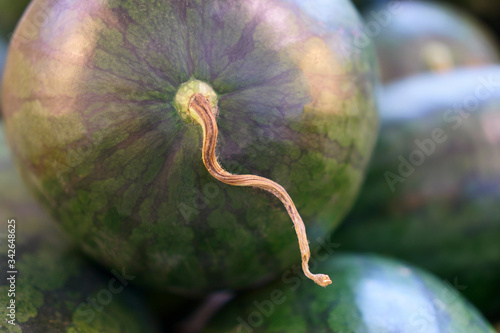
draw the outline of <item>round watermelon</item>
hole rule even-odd
[[[380,136],[362,193],[346,222],[332,238],[346,250],[372,251],[407,260],[429,270],[450,281],[458,280],[463,293],[488,315],[500,314],[500,300],[492,295],[500,294],[500,217],[500,95],[500,67],[495,66],[482,69],[463,70],[444,75],[425,75],[389,85],[381,98],[381,112],[382,124]]]
[[[406,2],[389,2],[382,6],[373,7],[364,13],[364,17],[374,36],[374,41],[381,67],[383,82],[389,82],[423,72],[444,72],[460,67],[478,67],[483,65],[496,63],[500,61],[498,43],[489,30],[472,16],[452,6],[437,3],[422,1],[410,1]]]
[[[340,254],[328,259],[324,258],[319,265],[320,269],[334,276],[334,283],[327,289],[316,288],[291,272],[285,272],[281,280],[263,289],[243,295],[226,305],[203,332],[208,333],[226,332],[231,333],[276,333],[280,332],[301,333],[317,332],[396,333],[494,333],[493,328],[484,319],[475,308],[462,298],[454,288],[425,272],[406,264],[375,256],[367,256],[351,254]]]
[[[355,39],[364,34],[360,18],[349,1],[252,0],[248,1],[191,0],[143,2],[108,0],[72,1],[36,0],[31,3],[14,34],[8,56],[2,92],[2,105],[9,141],[24,178],[38,198],[87,254],[111,268],[125,267],[148,287],[186,294],[199,294],[221,288],[243,288],[271,278],[300,259],[295,231],[281,202],[262,190],[229,186],[214,179],[202,164],[202,127],[187,120],[175,97],[189,81],[212,91],[218,111],[219,139],[216,152],[223,167],[233,173],[259,175],[278,182],[288,190],[304,220],[312,247],[328,232],[335,229],[357,195],[378,129],[374,93],[376,83],[374,52],[370,45],[358,46]]]

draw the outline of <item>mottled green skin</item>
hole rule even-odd
[[[458,292],[449,285],[440,281],[430,274],[402,263],[375,256],[366,256],[350,254],[333,256],[320,264],[320,269],[333,276],[333,284],[325,289],[309,284],[295,275],[284,275],[282,280],[262,289],[242,296],[229,303],[213,320],[203,333],[261,333],[307,333],[312,332],[361,333],[465,333],[494,332],[493,328],[485,321],[476,309],[460,296]]]
[[[186,293],[199,293],[221,288],[242,288],[270,278],[300,259],[295,232],[282,204],[269,194],[255,189],[231,187],[215,181],[204,168],[201,158],[201,127],[184,123],[172,105],[178,87],[192,77],[209,83],[218,95],[220,136],[218,152],[223,166],[236,173],[252,173],[273,179],[288,189],[305,221],[311,244],[337,226],[356,196],[376,136],[377,124],[374,96],[374,50],[369,46],[354,53],[352,39],[360,30],[360,19],[349,2],[273,0],[231,1],[202,0],[192,1],[122,1],[100,0],[65,2],[50,0],[35,0],[16,31],[9,55],[2,95],[8,135],[25,180],[66,230],[89,255],[111,267],[126,267],[151,287]],[[49,14],[36,35],[26,28],[40,8],[46,8]]]
[[[398,96],[401,100],[392,99],[391,113],[382,107],[382,124],[381,133],[362,193],[344,224],[332,238],[346,250],[375,252],[407,260],[429,270],[450,281],[456,280],[465,288],[460,291],[488,316],[498,316],[500,312],[500,299],[494,295],[500,295],[500,185],[500,141],[498,135],[498,126],[500,118],[500,92],[496,91],[496,96],[485,102],[455,129],[456,121],[448,122],[443,119],[447,109],[473,95],[478,84],[477,78],[492,75],[497,81],[500,76],[500,67],[489,67],[481,71],[471,70],[463,73],[437,77],[431,76],[392,85],[383,100]],[[423,140],[432,137],[432,130],[442,128],[448,137],[447,142],[437,145],[437,150],[402,183],[395,183],[393,193],[385,179],[386,171],[398,175],[399,155],[408,160],[410,153],[417,148],[414,139]],[[452,91],[449,102],[443,97],[432,99],[437,94],[443,94],[443,90]],[[430,108],[424,106],[430,100],[434,101]],[[398,118],[394,111],[399,111],[404,118]],[[456,118],[457,114],[453,112],[450,117]]]
[[[130,285],[120,293],[114,294],[111,302],[100,311],[94,311],[95,317],[90,321],[89,305],[79,309],[80,304],[86,303],[87,297],[96,298],[101,290],[108,290],[108,283],[114,277],[93,267],[78,254],[73,249],[60,233],[52,219],[40,209],[24,187],[15,170],[9,155],[2,130],[0,130],[0,268],[0,331],[10,333],[67,332],[71,333],[82,332],[158,332],[151,317],[146,313],[144,303],[136,297]],[[11,218],[16,218],[16,267],[18,272],[16,282],[16,326],[7,323],[7,307],[10,301],[7,269],[7,222]],[[119,288],[115,283],[114,287]]]
[[[460,67],[475,67],[490,64],[498,63],[500,59],[498,44],[489,30],[468,13],[447,5],[422,1],[402,2],[397,8],[397,12],[391,15],[388,24],[384,25],[374,39],[375,44],[382,71],[382,79],[385,83],[423,72],[448,70]],[[373,12],[387,11],[387,5],[375,7],[365,12],[365,21],[376,23]]]
[[[13,33],[14,29],[30,0],[0,0],[0,36],[4,38],[8,38]]]

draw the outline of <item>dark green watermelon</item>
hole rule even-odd
[[[500,162],[500,67],[488,67],[480,70],[465,70],[443,75],[426,75],[390,85],[381,99],[382,128],[374,157],[361,195],[346,222],[332,238],[345,250],[372,251],[404,259],[438,274],[441,278],[456,281],[463,286],[462,292],[485,313],[490,316],[500,314],[500,299],[493,295],[500,295]]]
[[[200,293],[222,288],[243,288],[271,278],[300,259],[295,232],[283,205],[268,193],[256,189],[231,187],[214,180],[204,167],[201,157],[202,128],[185,122],[172,103],[180,86],[191,79],[205,81],[216,93],[218,97],[220,138],[217,152],[224,167],[232,172],[256,174],[279,182],[289,191],[305,221],[311,245],[337,226],[356,196],[374,143],[377,127],[374,93],[374,51],[371,46],[357,47],[354,40],[363,34],[360,18],[349,1],[251,0],[144,1],[93,0],[66,2],[51,0],[34,0],[14,34],[7,61],[2,106],[10,143],[26,181],[32,190],[85,252],[109,267],[125,267],[150,287],[185,293]],[[42,21],[32,29],[34,20],[43,9]]]
[[[319,267],[333,277],[333,285],[325,289],[317,288],[290,271],[283,273],[282,280],[262,289],[242,296],[229,303],[203,332],[208,333],[308,333],[312,332],[372,333],[465,333],[495,332],[492,328],[482,317],[476,309],[460,296],[458,292],[449,285],[440,281],[430,274],[402,263],[375,256],[366,256],[350,254],[338,254],[329,259],[324,258]]]
[[[145,303],[137,296],[129,283],[131,279],[126,271],[116,271],[114,275],[94,267],[79,255],[60,233],[53,220],[42,211],[24,188],[10,159],[2,130],[0,130],[0,300],[0,331],[12,333],[65,332],[73,333],[80,332],[158,332],[153,319],[147,312]],[[12,247],[12,242],[8,242],[8,225],[14,225],[7,222],[15,218],[15,254],[13,258],[8,257],[8,246]],[[11,303],[15,299],[15,321]],[[15,280],[10,279],[14,274]]]
[[[432,2],[422,1],[395,2],[391,1],[381,6],[372,7],[364,13],[364,18],[373,33],[373,37],[382,71],[382,78],[384,82],[393,81],[416,74],[429,71],[438,72],[448,71],[458,67],[476,67],[488,64],[498,63],[500,59],[498,44],[489,30],[471,15],[452,6]]]

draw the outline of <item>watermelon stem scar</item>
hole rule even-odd
[[[216,179],[226,184],[236,186],[247,186],[259,188],[269,192],[276,196],[284,205],[288,213],[294,224],[298,239],[302,258],[302,268],[305,275],[319,285],[325,287],[333,282],[328,275],[320,274],[312,274],[309,269],[310,250],[304,223],[295,206],[290,196],[282,186],[273,181],[266,178],[254,175],[235,175],[228,172],[218,163],[215,151],[216,147],[218,132],[218,128],[216,120],[217,113],[217,108],[213,106],[214,102],[209,93],[206,98],[205,94],[197,92],[190,96],[189,102],[187,106],[188,113],[196,122],[200,124],[203,130],[203,140],[202,157],[204,165],[210,174]]]

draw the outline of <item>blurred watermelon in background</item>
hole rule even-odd
[[[440,0],[455,6],[459,6],[471,14],[475,16],[486,24],[490,26],[495,32],[498,40],[500,40],[500,20],[498,19],[500,11],[500,1],[494,0]]]
[[[500,298],[491,295],[500,295],[500,152],[500,74],[498,44],[498,26],[485,17],[498,17],[500,10],[499,1],[401,1],[354,1],[364,13],[366,22],[388,23],[373,36],[386,86],[381,90],[381,128],[377,145],[363,190],[349,216],[332,239],[342,244],[342,250],[380,253],[409,261],[459,285],[462,293],[478,306],[491,319],[500,318]]]
[[[321,332],[372,333],[494,333],[493,329],[476,310],[449,285],[440,281],[430,274],[407,264],[377,256],[369,255],[341,254],[333,257],[321,263],[319,267],[335,276],[335,283],[327,289],[321,289],[305,283],[298,277],[291,274],[261,290],[245,294],[228,303],[203,332],[207,333],[238,332],[253,333],[317,333]]]
[[[442,3],[449,4],[457,8],[461,8],[465,12],[469,13],[470,15],[474,16],[495,31],[495,35],[498,41],[500,41],[500,20],[497,19],[500,12],[500,1],[494,0],[437,0],[432,3]],[[375,6],[384,5],[391,1],[388,0],[352,0],[361,12],[365,12],[367,11]],[[407,1],[409,0],[402,0]]]
[[[389,82],[419,73],[428,71],[441,72],[447,71],[460,67],[475,67],[498,62],[499,58],[498,46],[493,34],[473,17],[451,6],[428,2],[412,1],[373,7],[365,12],[365,20],[369,27],[373,27],[373,37],[382,71],[382,78],[384,82]]]
[[[482,84],[491,80],[500,83],[500,66],[477,69],[464,69],[444,74],[423,74],[387,86],[381,98],[381,129],[378,143],[364,187],[351,214],[333,237],[341,246],[342,250],[375,252],[403,259],[429,270],[450,281],[456,280],[466,287],[461,291],[485,313],[492,317],[500,313],[500,298],[491,295],[500,295],[500,181],[500,86],[495,89]],[[476,97],[477,90],[484,94],[484,100]]]

